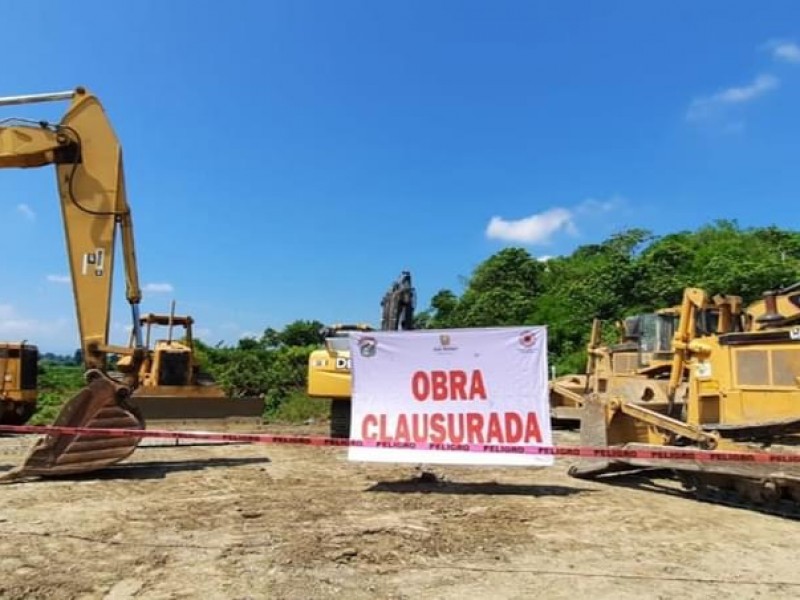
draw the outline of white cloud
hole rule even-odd
[[[591,215],[608,212],[617,208],[622,204],[623,200],[619,197],[614,197],[607,200],[600,200],[592,198],[587,199],[574,208],[574,213],[581,215]]]
[[[194,337],[198,339],[207,340],[211,338],[212,334],[212,329],[204,327],[194,328],[193,333]]]
[[[59,283],[63,284],[70,283],[71,279],[69,275],[56,275],[50,274],[46,276],[47,281],[55,283]]]
[[[549,255],[543,255],[536,258],[537,261],[545,263],[554,258],[553,256]]]
[[[486,229],[486,236],[490,239],[496,239],[510,242],[537,245],[545,245],[550,243],[554,235],[563,232],[574,236],[579,234],[576,224],[576,218],[594,215],[612,210],[619,205],[620,199],[615,198],[610,200],[603,201],[594,199],[588,199],[573,208],[556,207],[525,217],[515,220],[508,220],[498,216],[493,216]]]
[[[563,230],[571,233],[575,232],[572,212],[567,209],[557,207],[517,220],[507,220],[498,216],[492,216],[486,231],[487,238],[534,244],[547,244],[555,233]]]
[[[766,48],[771,51],[772,56],[775,60],[793,63],[800,63],[800,46],[793,42],[782,40],[770,40],[765,45]]]
[[[18,212],[23,215],[27,219],[32,221],[36,219],[36,214],[33,210],[29,205],[24,203],[21,203],[16,206]]]
[[[46,347],[48,343],[61,343],[65,336],[72,334],[71,321],[65,318],[46,320],[32,318],[21,315],[11,304],[0,304],[0,340],[8,341],[13,340],[28,340],[41,348]]]
[[[148,283],[143,287],[143,291],[147,293],[170,293],[174,291],[174,287],[169,283]]]
[[[780,83],[778,78],[769,74],[761,74],[750,83],[744,86],[732,87],[722,90],[710,96],[696,98],[692,101],[686,114],[687,120],[696,120],[712,116],[727,106],[745,104],[777,88]]]

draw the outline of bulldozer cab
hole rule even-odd
[[[141,380],[143,386],[188,386],[193,384],[198,366],[194,355],[192,331],[193,319],[189,316],[176,316],[172,311],[169,315],[150,313],[141,317],[140,322],[145,333],[145,346],[148,350],[148,358],[142,363]],[[175,340],[174,330],[177,326],[183,328],[183,334],[179,340]],[[161,332],[158,328],[167,328],[166,337],[157,337]],[[131,344],[135,341],[131,337]]]
[[[669,309],[652,313],[645,313],[628,317],[621,322],[619,327],[622,339],[618,344],[612,345],[609,349],[613,371],[618,374],[627,373],[634,373],[642,369],[668,363],[671,359],[671,352],[672,340],[675,333],[679,314]]]
[[[38,360],[39,356],[37,346],[23,343],[0,343],[0,424],[16,425],[25,423],[35,411],[37,398]]]
[[[641,370],[664,369],[669,367],[673,354],[673,342],[680,320],[680,305],[648,313],[626,317],[619,325],[622,341],[610,348],[614,373],[634,373]],[[744,315],[741,310],[741,301],[739,297],[718,295],[708,302],[695,308],[691,315],[693,338],[703,338],[731,332],[742,332],[745,328]]]
[[[623,343],[633,343],[639,352],[644,354],[663,353],[669,352],[671,348],[671,342],[675,332],[678,315],[665,311],[665,312],[641,314],[626,318],[623,322]]]

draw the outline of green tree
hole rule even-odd
[[[278,331],[271,327],[267,327],[264,331],[261,337],[261,343],[263,347],[268,348],[273,348],[279,346],[281,342],[281,332]]]
[[[454,323],[454,314],[459,301],[457,297],[451,290],[443,289],[436,293],[431,300],[431,308],[428,312],[423,314],[429,315],[429,319],[427,325],[428,328],[446,328],[456,326]]]
[[[767,289],[784,286],[794,282],[800,275],[800,234],[771,227],[742,229],[735,221],[721,220],[702,227],[694,232],[685,231],[665,236],[654,242],[641,254],[641,277],[637,285],[637,294],[645,300],[644,304],[652,308],[679,303],[684,287],[701,287],[711,294],[724,293],[741,295],[746,303],[756,299]]]
[[[262,345],[260,341],[252,337],[246,337],[239,340],[238,345],[239,350],[256,350],[262,348]]]
[[[533,313],[536,301],[543,288],[544,265],[522,248],[513,247],[501,250],[476,267],[468,281],[464,293],[453,307],[451,298],[445,296],[439,299],[441,307],[445,308],[449,326],[458,327],[470,327],[493,326],[521,324],[527,322]]]
[[[279,335],[279,340],[283,345],[290,346],[300,346],[319,345],[325,341],[321,333],[324,324],[316,320],[296,320],[285,327]]]

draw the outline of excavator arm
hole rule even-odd
[[[382,299],[381,303],[382,309],[382,318],[381,329],[390,331],[401,330],[409,330],[414,328],[414,311],[416,307],[416,291],[412,284],[410,271],[403,271],[400,276],[391,286]]]
[[[142,347],[139,307],[141,292],[138,279],[131,213],[126,196],[121,147],[101,104],[96,97],[81,87],[72,92],[7,98],[0,98],[0,106],[69,99],[70,104],[60,124],[14,120],[0,121],[0,168],[26,168],[55,165],[58,191],[63,220],[68,257],[82,350],[86,368],[105,370],[106,354],[110,351],[123,353],[129,350],[108,346],[115,247],[117,230],[121,230],[126,282],[126,295],[132,311],[132,323],[137,349]]]
[[[69,100],[69,105],[59,124],[15,119],[0,120],[0,168],[32,168],[50,165],[55,166],[72,285],[88,386],[63,406],[55,421],[56,425],[79,427],[101,427],[144,428],[144,422],[126,401],[138,384],[138,366],[146,354],[142,339],[139,311],[141,292],[138,279],[131,213],[126,197],[121,146],[99,100],[84,88],[68,92],[0,98],[0,106]],[[14,479],[29,475],[65,474],[93,470],[124,459],[138,446],[139,438],[94,438],[81,435],[48,435],[36,443],[22,467],[5,474],[4,479]],[[121,232],[126,282],[126,296],[131,308],[135,348],[109,346],[109,332],[116,239],[118,228]],[[131,355],[133,359],[125,382],[112,379],[106,372],[109,352]]]

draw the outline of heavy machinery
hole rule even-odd
[[[350,436],[351,408],[351,366],[349,344],[349,334],[353,331],[372,331],[372,326],[362,325],[338,325],[323,329],[324,348],[313,351],[309,357],[307,391],[308,395],[312,397],[330,399],[331,403],[330,424],[330,436],[337,438],[345,438]],[[414,328],[414,313],[416,305],[416,291],[412,284],[411,272],[403,271],[398,279],[394,281],[381,300],[382,313],[381,331],[410,330]]]
[[[660,364],[643,378],[642,373],[609,377],[604,387],[599,380],[584,400],[581,416],[581,444],[588,446],[612,446],[630,450],[667,450],[692,448],[723,452],[800,452],[800,310],[787,315],[778,312],[779,298],[793,294],[799,287],[786,290],[765,292],[764,300],[742,311],[740,298],[733,296],[709,298],[705,291],[693,287],[685,290],[670,350],[671,361]],[[641,469],[670,469],[698,499],[750,507],[775,514],[800,516],[800,467],[788,464],[653,460],[634,458],[582,462],[569,469],[572,477],[605,479],[615,473]],[[615,351],[611,348],[607,354],[613,365]]]
[[[83,359],[86,370],[87,386],[65,404],[54,422],[58,426],[144,429],[144,418],[132,397],[141,384],[141,370],[152,357],[144,343],[139,309],[141,294],[138,278],[131,213],[126,196],[121,146],[98,98],[82,87],[66,92],[0,98],[0,106],[68,100],[70,105],[59,123],[14,119],[0,120],[0,168],[29,168],[51,165],[55,167]],[[123,460],[135,450],[141,437],[89,437],[82,435],[47,435],[38,441],[20,467],[5,474],[6,478],[74,473],[97,469]],[[131,310],[133,343],[127,347],[108,344],[116,238],[121,233],[126,285],[126,297]],[[129,358],[117,363],[118,374],[112,377],[108,370],[108,358],[111,354]]]
[[[631,316],[618,323],[617,328],[621,338],[620,342],[609,346],[601,343],[602,321],[594,318],[587,348],[587,364],[585,373],[565,375],[554,379],[549,383],[550,401],[550,413],[554,424],[574,426],[580,421],[580,416],[585,398],[595,390],[603,391],[614,385],[613,378],[624,377],[630,386],[632,376],[645,380],[660,377],[671,363],[671,344],[681,307],[672,307],[653,312]],[[712,307],[704,307],[707,312]]]
[[[24,424],[33,414],[36,408],[37,394],[38,364],[39,355],[37,346],[23,342],[18,343],[0,343],[0,424],[11,425],[17,425]]]
[[[579,424],[584,399],[596,390],[603,391],[614,385],[613,378],[624,377],[628,387],[636,384],[630,377],[634,376],[645,379],[640,385],[648,386],[647,380],[667,377],[672,361],[672,343],[681,311],[679,305],[647,313],[630,316],[616,324],[621,341],[610,346],[601,344],[602,321],[594,319],[587,347],[587,364],[585,373],[564,375],[550,381],[550,412],[554,423],[573,427]],[[717,295],[703,300],[704,304],[696,307],[695,335],[701,336],[714,331],[724,334],[726,326],[745,331],[758,327],[756,320],[767,311],[764,299],[749,304],[743,312],[741,296]],[[788,319],[795,318],[800,312],[800,282],[778,291],[774,294],[778,312]],[[737,317],[720,322],[720,311],[723,306],[723,315],[731,314]]]
[[[144,334],[145,355],[139,364],[137,377],[138,385],[131,395],[131,403],[137,408],[148,425],[162,429],[173,429],[199,427],[205,430],[257,429],[263,422],[264,401],[259,397],[241,397],[231,398],[209,373],[202,370],[194,348],[193,327],[194,321],[191,316],[175,315],[174,301],[169,314],[157,314],[149,313],[139,318]],[[125,371],[131,368],[132,356],[129,354],[118,359],[117,368]],[[156,337],[156,328],[167,328],[166,338]],[[132,331],[130,343],[131,347],[135,347],[135,339]],[[175,336],[174,328],[179,328],[182,334]]]
[[[789,321],[795,320],[800,312],[800,281],[776,292],[774,297],[775,305],[775,312],[779,314]],[[767,312],[768,308],[766,299],[761,299],[752,303],[745,309],[744,322],[744,326],[748,329],[753,329],[758,327],[757,320]]]

